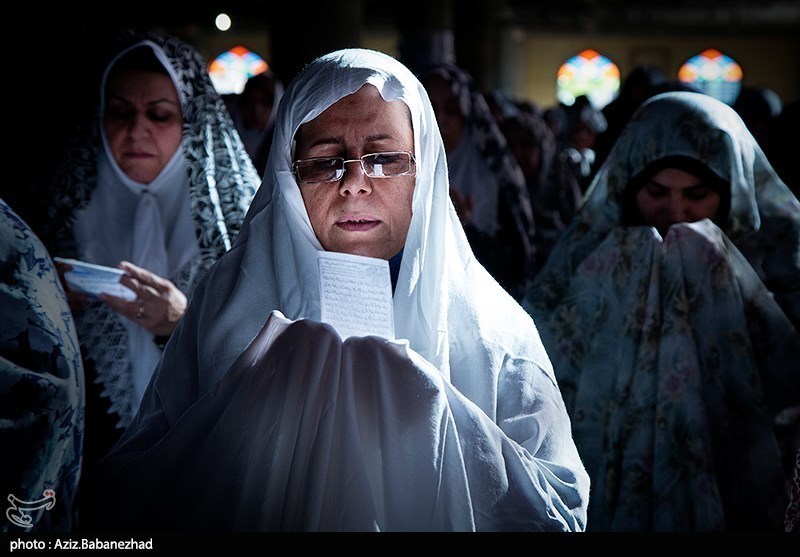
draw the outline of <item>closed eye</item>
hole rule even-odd
[[[658,198],[667,196],[669,192],[668,188],[653,181],[647,183],[644,187],[647,194],[654,198]]]
[[[699,185],[689,187],[684,189],[683,192],[684,197],[690,200],[698,201],[707,198],[711,194],[713,190],[706,186],[702,184],[697,184]]]

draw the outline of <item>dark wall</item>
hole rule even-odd
[[[220,7],[255,28],[269,30],[272,67],[286,84],[310,60],[333,49],[359,45],[364,27],[377,24],[391,26],[399,32],[401,60],[410,62],[440,48],[436,55],[450,55],[471,73],[479,85],[487,89],[493,86],[493,62],[497,57],[498,21],[547,29],[593,30],[591,13],[567,8],[570,3],[591,6],[603,17],[611,18],[610,10],[616,10],[618,26],[624,27],[620,14],[643,16],[643,6],[636,1],[615,3],[566,1],[560,10],[561,3],[539,3],[510,0],[411,0],[391,3],[381,0],[288,0],[280,9],[270,0],[227,0],[223,3],[201,0],[189,3],[149,0],[140,0],[124,7],[116,3],[103,4],[99,12],[68,2],[53,8],[31,3],[7,7],[0,42],[0,53],[14,64],[6,68],[5,83],[6,106],[10,106],[5,135],[13,140],[4,149],[6,176],[0,187],[0,194],[25,217],[37,204],[32,185],[38,177],[49,173],[77,119],[94,96],[98,83],[102,46],[122,29],[151,29],[172,33],[191,43]]]

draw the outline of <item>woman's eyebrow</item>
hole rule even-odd
[[[308,147],[309,149],[321,145],[338,145],[342,144],[342,140],[333,136],[328,137],[324,137],[314,140]],[[393,136],[383,133],[379,134],[368,135],[364,138],[364,142],[367,143],[376,142],[389,139],[393,139]]]
[[[108,100],[114,100],[122,102],[128,104],[133,104],[132,101],[122,96],[114,94],[108,94]],[[178,105],[175,101],[167,98],[159,98],[147,102],[147,105],[151,105],[161,103],[168,103]]]
[[[672,189],[667,185],[657,182],[654,178],[649,179],[649,183],[658,187],[666,189]],[[705,184],[701,181],[697,183],[687,186],[680,189],[689,189],[694,188],[705,187]]]
[[[309,149],[317,146],[324,145],[339,145],[343,142],[335,137],[324,137],[315,140],[307,146]]]

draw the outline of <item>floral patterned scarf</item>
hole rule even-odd
[[[169,278],[188,296],[208,269],[235,241],[245,214],[261,181],[241,141],[222,99],[211,83],[205,62],[194,48],[179,39],[152,33],[129,33],[122,35],[110,58],[134,45],[148,41],[156,46],[170,62],[172,73],[177,76],[178,90],[182,103],[184,124],[182,148],[188,173],[189,198],[199,250],[197,255]],[[97,184],[98,155],[102,147],[100,134],[101,116],[99,106],[72,137],[63,161],[44,187],[46,199],[46,220],[40,235],[52,254],[64,257],[81,257],[81,246],[77,245],[72,228],[77,214],[88,205]],[[103,388],[103,395],[111,400],[111,411],[120,415],[119,427],[125,427],[139,404],[132,395],[127,335],[121,318],[102,303],[94,303],[76,319],[79,336],[87,358],[93,361]]]
[[[562,236],[543,270],[536,277],[523,303],[534,318],[550,356],[572,419],[574,439],[591,477],[592,492],[587,529],[626,531],[781,530],[788,500],[786,455],[795,453],[784,441],[774,419],[784,409],[800,405],[800,338],[797,331],[800,203],[778,178],[739,117],[725,104],[698,93],[670,93],[651,98],[634,116],[591,185],[584,206]],[[627,225],[623,220],[622,200],[629,181],[656,160],[675,155],[690,156],[707,166],[731,185],[731,210],[720,226],[709,220],[672,226],[664,239],[652,227]]]

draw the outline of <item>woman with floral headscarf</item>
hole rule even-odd
[[[800,404],[798,317],[800,221],[800,204],[773,171],[760,148],[735,112],[723,103],[700,93],[674,92],[648,99],[628,124],[592,184],[583,205],[531,286],[523,303],[536,320],[572,417],[575,441],[591,475],[593,492],[588,521],[592,530],[780,530],[788,498],[787,461],[795,450],[784,442],[795,437],[775,420],[787,409]]]
[[[280,104],[267,171],[235,245],[204,278],[167,347],[136,418],[104,463],[102,499],[95,504],[112,528],[255,530],[543,530],[582,531],[589,488],[569,432],[569,422],[547,358],[531,319],[474,258],[450,199],[446,155],[435,117],[422,85],[407,68],[386,54],[362,49],[348,49],[327,54],[308,65],[287,89]],[[344,335],[326,316],[326,289],[345,289],[362,278],[324,282],[319,268],[333,254],[349,262],[368,263],[384,270],[392,333]],[[356,291],[355,298],[381,299],[373,293]]]
[[[73,310],[87,373],[86,465],[88,469],[108,451],[132,418],[168,339],[182,315],[196,284],[215,261],[231,247],[260,181],[219,95],[214,91],[204,61],[195,49],[177,38],[148,33],[124,33],[114,45],[100,83],[98,107],[77,130],[66,151],[65,159],[44,186],[47,219],[40,234],[52,255],[123,269],[122,281],[136,296],[131,300],[103,294],[95,299],[68,287],[67,295]]]

